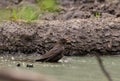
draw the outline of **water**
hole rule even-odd
[[[4,67],[8,67],[25,69],[41,73],[47,75],[48,75],[57,79],[60,81],[107,81],[107,80],[103,73],[102,73],[100,68],[95,58],[93,57],[66,57],[61,61],[65,61],[62,63],[35,63],[31,61],[12,61],[19,57],[4,56],[6,57],[1,56],[0,59],[0,68]],[[120,81],[120,57],[118,56],[106,56],[102,57],[104,64],[106,68],[109,72],[112,77],[114,81]],[[27,69],[26,64],[33,64],[34,66],[34,68],[28,68]],[[20,63],[21,65],[20,67],[16,67],[17,63]],[[36,58],[35,56],[30,59],[34,59]],[[31,57],[26,57],[28,58],[23,58],[26,59]]]

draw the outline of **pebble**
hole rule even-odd
[[[15,66],[20,67],[22,65],[19,63]]]
[[[33,68],[34,67],[33,64],[27,64],[26,67]]]
[[[15,60],[15,58],[13,57],[10,58],[13,60]]]

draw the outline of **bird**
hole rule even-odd
[[[67,40],[63,38],[61,39],[60,40],[56,42],[55,46],[49,51],[43,55],[42,55],[40,59],[34,60],[37,62],[57,62],[63,57],[63,53],[65,49],[65,44],[66,46]]]

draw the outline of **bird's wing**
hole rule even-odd
[[[56,46],[53,48],[41,57],[40,59],[43,59],[51,57],[61,53],[63,50],[63,46]]]

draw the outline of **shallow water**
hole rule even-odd
[[[33,58],[34,59],[37,57],[35,56],[30,56],[23,59],[20,62],[20,58],[22,58],[22,56],[18,57],[6,56],[0,56],[0,68],[5,67],[14,68],[12,67],[17,68],[25,69],[37,72],[51,76],[59,80],[60,81],[107,81],[107,80],[103,73],[102,73],[96,60],[94,57],[65,57],[62,61],[64,62],[60,63],[37,63],[33,62]],[[111,75],[114,81],[120,81],[120,57],[118,56],[105,56],[103,57],[102,57],[104,64],[107,70]],[[28,68],[27,69],[26,64],[32,64],[35,66],[32,68]],[[19,62],[21,65],[20,67],[16,67],[16,66]],[[24,59],[28,59],[29,57],[29,60],[24,60]],[[15,60],[18,59],[19,59],[19,60]],[[30,60],[31,58],[31,62]]]

